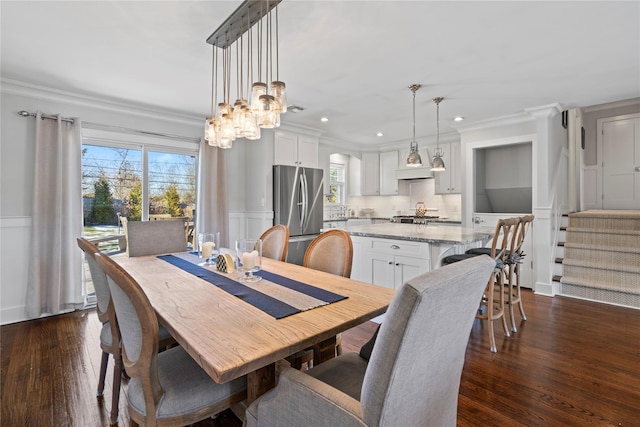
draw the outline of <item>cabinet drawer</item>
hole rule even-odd
[[[371,239],[371,249],[375,251],[384,252],[396,255],[404,255],[423,258],[428,258],[429,253],[428,248],[428,244],[419,242],[403,240],[383,239],[375,239]]]

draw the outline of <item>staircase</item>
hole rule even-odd
[[[640,211],[586,211],[569,214],[565,241],[561,257],[557,261],[562,263],[561,277],[555,274],[554,279],[560,281],[560,293],[564,295],[615,304],[640,308]]]

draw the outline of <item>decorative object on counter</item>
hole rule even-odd
[[[436,104],[437,120],[436,119],[437,129],[436,149],[434,157],[431,163],[431,171],[442,171],[446,170],[444,162],[442,158],[444,154],[439,145],[439,103],[445,98],[439,97],[435,97],[432,101]]]
[[[239,136],[253,141],[261,138],[260,128],[274,128],[280,126],[280,114],[287,111],[286,84],[279,80],[279,51],[277,6],[281,0],[273,0],[265,2],[260,0],[245,0],[206,41],[213,46],[212,70],[211,116],[206,119],[204,139],[212,146],[223,148],[231,148],[234,140]],[[218,49],[222,50],[222,99],[215,113],[214,108],[218,96],[218,70],[220,63],[218,56]],[[230,103],[232,62],[236,63],[236,89],[237,97],[233,107]],[[253,68],[257,67],[257,80],[253,79]],[[253,25],[256,26],[256,41],[253,36]],[[263,44],[266,51],[263,60]],[[274,56],[275,58],[275,80],[274,77]],[[235,59],[231,58],[235,49]],[[271,17],[274,10],[275,20]],[[246,100],[250,96],[250,103]]]
[[[226,253],[218,255],[216,262],[216,269],[221,272],[228,273],[233,273],[234,269],[234,265],[233,258],[230,254]]]
[[[408,87],[413,92],[413,135],[412,140],[410,144],[410,152],[408,156],[406,165],[409,167],[417,167],[422,166],[422,162],[421,157],[419,153],[418,144],[415,137],[415,92],[421,88],[421,84],[413,84]]]
[[[420,218],[424,217],[426,213],[426,210],[425,203],[420,201],[416,203],[415,216]]]

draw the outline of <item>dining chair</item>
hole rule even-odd
[[[84,253],[88,265],[96,296],[96,312],[102,325],[100,336],[100,345],[102,353],[97,392],[96,396],[102,399],[109,357],[110,353],[114,360],[113,372],[112,395],[110,418],[110,425],[118,424],[118,410],[122,369],[122,363],[120,351],[119,333],[116,328],[115,315],[106,276],[97,264],[95,257],[100,251],[98,247],[84,237],[78,237],[77,244]]]
[[[497,352],[495,341],[493,321],[498,319],[502,321],[505,336],[510,336],[509,328],[507,324],[505,308],[508,290],[505,293],[506,277],[508,269],[508,260],[515,241],[517,228],[520,221],[520,217],[498,219],[490,248],[482,248],[477,252],[468,251],[464,254],[452,255],[445,257],[442,262],[443,266],[486,254],[495,260],[495,269],[489,280],[483,297],[480,304],[480,309],[476,317],[487,321],[491,352]]]
[[[96,259],[100,267],[105,271],[120,331],[122,346],[122,356],[124,367],[130,378],[127,390],[128,410],[132,426],[181,426],[194,423],[219,413],[246,398],[246,376],[223,384],[216,383],[180,345],[158,353],[158,321],[153,307],[139,284],[123,269],[108,256],[104,254],[97,254]]]
[[[126,255],[132,257],[161,254],[175,252],[182,252],[187,250],[187,241],[185,231],[185,224],[184,219],[151,221],[129,221],[125,218],[121,218],[125,221],[122,222],[127,244]]]
[[[282,369],[277,386],[251,403],[246,412],[246,427],[267,426],[452,426],[456,425],[459,388],[467,344],[478,304],[495,264],[489,256],[480,256],[440,268],[411,279],[400,288],[392,299],[368,361],[355,352],[346,353],[304,372],[289,368]]]
[[[337,229],[332,229],[322,233],[313,240],[309,245],[305,253],[303,261],[303,266],[310,268],[345,277],[350,278],[352,266],[353,252],[353,247],[352,240],[349,234],[343,230]],[[342,338],[339,333],[336,337],[335,351],[337,356],[342,353]],[[320,363],[320,350],[318,346],[313,346],[313,354],[314,364]]]
[[[106,274],[98,265],[95,258],[100,251],[96,245],[84,237],[78,237],[77,242],[78,246],[83,250],[90,272],[96,296],[96,310],[98,317],[102,324],[100,335],[100,346],[102,350],[102,354],[97,392],[97,397],[102,398],[108,365],[109,353],[114,358],[112,393],[112,402],[110,416],[111,425],[118,423],[118,411],[122,370],[122,364],[120,344],[120,337]],[[159,348],[163,349],[176,344],[175,341],[166,328],[160,325],[158,334]]]
[[[332,229],[318,235],[309,245],[305,252],[302,266],[349,278],[351,273],[353,253],[353,246],[351,238],[349,234],[343,230],[337,229]]]
[[[260,240],[262,240],[262,256],[280,261],[285,262],[287,256],[290,233],[289,228],[285,225],[280,224],[272,226],[268,229],[260,236]]]

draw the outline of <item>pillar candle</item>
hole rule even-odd
[[[205,258],[209,258],[213,255],[213,251],[215,247],[215,243],[213,242],[204,242],[202,245],[202,257]]]
[[[258,252],[254,250],[255,251],[249,252],[251,253],[245,252],[244,252],[242,257],[243,267],[245,269],[252,269],[255,267],[257,256],[258,258]]]

